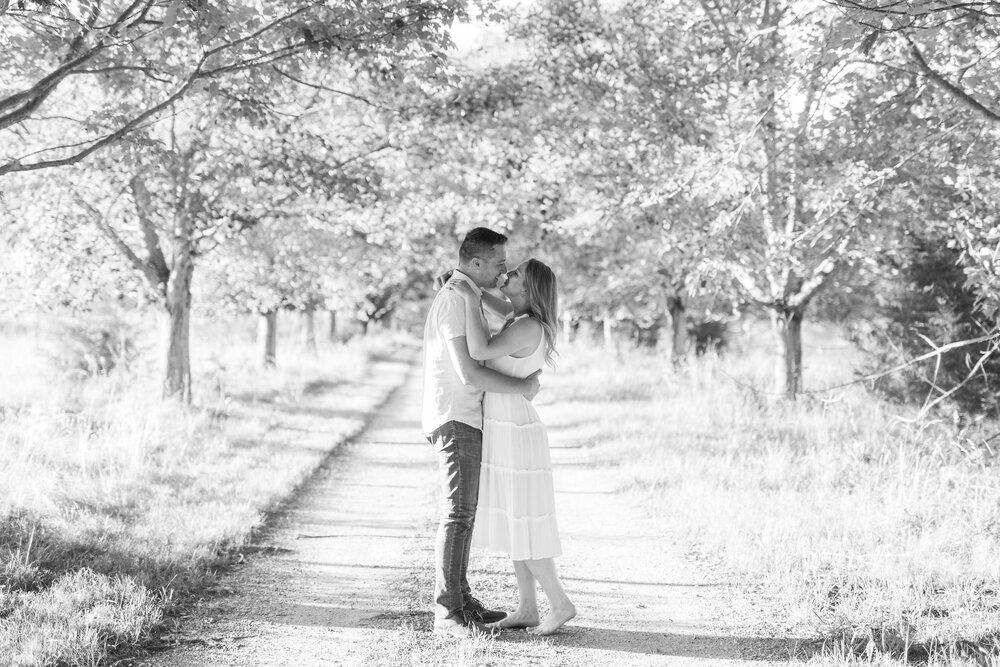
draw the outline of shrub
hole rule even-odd
[[[887,323],[884,329],[876,333],[873,339],[878,367],[888,367],[932,351],[928,341],[938,345],[981,337],[991,327],[977,307],[976,295],[966,284],[966,277],[960,265],[961,250],[948,247],[947,240],[930,235],[926,237],[913,237],[913,244],[901,268],[904,278],[886,309]],[[979,372],[970,377],[971,370],[989,347],[988,343],[958,348],[913,366],[898,375],[885,377],[875,383],[875,391],[896,401],[921,402],[957,387],[948,400],[962,411],[974,415],[986,414],[1000,418],[1000,404],[997,400],[997,390],[1000,385],[1000,354],[990,358]]]

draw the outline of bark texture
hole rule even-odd
[[[789,308],[782,313],[785,368],[786,395],[793,400],[802,390],[802,336],[801,329],[804,313],[802,309],[796,308]]]
[[[679,367],[685,362],[688,344],[686,322],[686,309],[683,301],[678,295],[668,299],[667,305],[671,320],[671,341],[672,345],[671,358],[674,368]]]
[[[264,330],[264,346],[263,363],[265,367],[272,367],[276,366],[277,319],[277,310],[273,309],[262,314]]]
[[[190,331],[191,287],[194,265],[189,244],[180,243],[175,256],[175,261],[167,284],[166,297],[166,306],[169,316],[169,334],[166,373],[164,383],[164,396],[180,398],[184,403],[190,403],[192,398],[190,355]]]

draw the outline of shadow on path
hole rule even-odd
[[[569,646],[625,653],[684,658],[761,661],[773,660],[777,656],[801,656],[803,647],[799,644],[778,638],[649,632],[574,625],[546,638],[539,638],[522,631],[503,631],[493,641],[504,643],[546,642],[558,646]],[[369,627],[388,631],[404,628],[421,632],[432,632],[433,614],[427,611],[393,610],[378,609],[368,606],[349,608],[321,605],[298,604],[281,611],[273,622],[294,625],[310,625],[333,628],[352,627]]]

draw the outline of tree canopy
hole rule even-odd
[[[6,240],[21,253],[16,273],[38,304],[85,303],[101,290],[135,291],[169,311],[181,340],[196,266],[206,283],[197,298],[231,309],[262,313],[283,309],[340,308],[363,322],[390,321],[398,306],[428,296],[466,229],[483,224],[511,234],[513,259],[535,254],[558,271],[566,326],[585,319],[647,331],[670,323],[674,354],[680,363],[695,313],[728,320],[742,313],[770,313],[781,328],[788,394],[804,390],[801,322],[810,317],[893,317],[889,296],[905,285],[929,238],[951,249],[961,282],[945,292],[970,294],[971,321],[991,331],[1000,312],[996,199],[1000,17],[997,3],[866,0],[703,0],[697,3],[582,0],[545,0],[504,14],[504,40],[464,55],[454,52],[449,31],[457,20],[501,18],[490,3],[294,1],[277,5],[150,0],[87,2],[21,0],[0,13],[0,48],[9,53],[0,82],[0,183]],[[179,345],[167,393],[185,392],[185,346]]]

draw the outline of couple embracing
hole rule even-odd
[[[434,632],[444,636],[470,637],[503,629],[525,629],[535,634],[551,634],[577,613],[562,587],[553,560],[561,551],[554,506],[554,493],[547,434],[530,400],[539,392],[538,374],[553,354],[557,317],[556,279],[549,267],[531,258],[507,272],[506,237],[485,227],[469,231],[459,249],[459,265],[434,298],[424,330],[424,375],[423,430],[438,455],[443,498],[435,552],[436,567]],[[466,577],[472,546],[510,554],[519,592],[518,607],[509,614],[488,609],[473,595]],[[536,597],[536,582],[541,585],[549,600],[550,613],[540,619]],[[484,291],[498,287],[503,297]],[[491,334],[490,321],[497,323]]]

